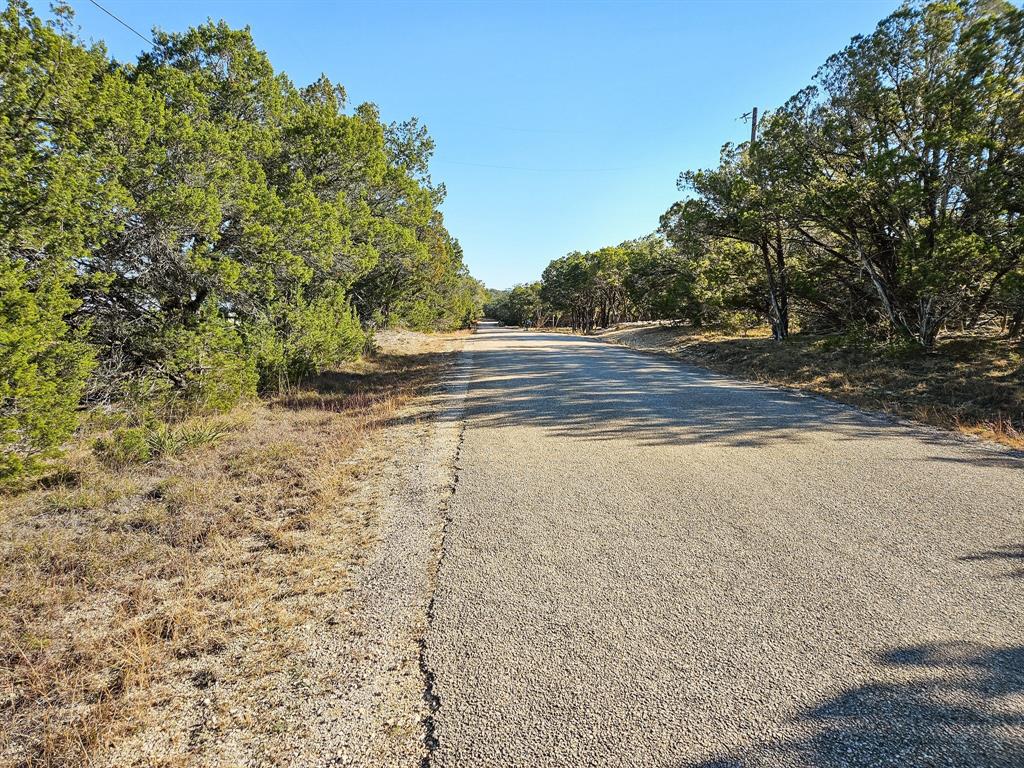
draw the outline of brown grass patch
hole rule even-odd
[[[254,751],[261,763],[288,762],[274,751],[274,735],[289,726],[277,713],[268,678],[287,674],[312,625],[343,625],[351,569],[359,564],[374,536],[372,513],[348,505],[348,496],[368,469],[352,458],[376,429],[392,420],[403,402],[435,380],[445,359],[441,339],[410,335],[402,347],[322,377],[278,398],[241,407],[218,424],[216,438],[188,437],[206,426],[185,424],[181,433],[163,435],[169,447],[158,459],[142,465],[117,466],[101,462],[92,446],[99,434],[83,434],[69,450],[64,465],[30,489],[0,498],[0,765],[43,766],[97,764],[179,765],[234,760],[219,736],[226,729],[266,737]]]
[[[826,395],[837,400],[993,440],[1015,448],[1024,448],[1024,347],[1019,341],[974,337],[943,338],[932,353],[913,346],[875,344],[838,337],[797,334],[781,344],[771,340],[766,329],[742,336],[695,330],[687,327],[655,326],[603,332],[604,339],[637,349],[660,352],[721,372],[774,385],[793,387]]]

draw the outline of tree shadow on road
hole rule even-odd
[[[964,643],[936,643],[898,648],[879,656],[875,661],[895,671],[902,682],[870,683],[852,688],[804,712],[795,724],[809,736],[772,741],[709,761],[683,763],[679,768],[753,768],[757,766],[797,766],[811,768],[1018,768],[1024,764],[1024,647],[985,647]]]
[[[965,562],[1009,561],[1017,566],[1007,575],[1018,578],[1024,578],[1024,543],[1003,546],[962,556],[959,560]]]
[[[610,347],[592,340],[574,337],[505,333],[501,349],[474,350],[474,378],[466,409],[468,422],[490,426],[542,426],[557,435],[590,440],[626,439],[645,445],[715,443],[738,447],[760,447],[776,439],[801,440],[824,420],[844,420],[842,409],[758,385],[737,384],[710,373],[665,359]]]
[[[737,448],[760,448],[771,444],[807,442],[827,430],[836,440],[880,439],[879,427],[893,427],[893,420],[814,396],[733,379],[666,358],[609,346],[591,339],[564,335],[501,331],[501,347],[488,348],[475,342],[488,340],[488,333],[474,338],[474,378],[465,414],[471,423],[489,426],[542,426],[556,435],[589,440],[627,439],[640,445],[707,444]],[[922,430],[920,436],[932,443],[945,439],[934,430]],[[1024,466],[1024,462],[1007,456],[1007,466]]]
[[[1019,470],[1024,469],[1024,452],[1008,448],[998,448],[987,444],[968,456],[955,457],[947,456],[930,456],[927,460],[949,464],[965,464],[973,466],[998,468],[1015,469]],[[980,448],[976,444],[973,448]]]

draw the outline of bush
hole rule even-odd
[[[410,329],[425,332],[436,330],[436,326],[438,318],[438,314],[434,308],[426,301],[422,300],[418,300],[411,303],[406,310],[404,314],[404,322]]]
[[[359,357],[370,345],[370,335],[362,328],[359,318],[342,290],[338,288],[319,299],[282,310],[280,324],[285,329],[283,333],[269,325],[249,329],[247,342],[255,351],[261,391],[282,392],[289,384],[297,384],[305,378]]]
[[[359,357],[366,345],[366,335],[354,310],[349,303],[343,290],[336,289],[323,297],[294,309],[292,327],[286,343],[286,352],[288,369],[293,378],[300,379],[305,376],[321,372],[329,368]]]
[[[893,359],[912,358],[919,356],[923,349],[910,334],[895,333],[892,329],[882,325],[862,322],[848,324],[842,331],[827,335],[821,342],[821,348],[827,350],[846,350],[857,351],[877,357],[885,357]]]
[[[25,264],[8,256],[0,256],[0,482],[37,469],[41,459],[54,453],[76,428],[76,409],[87,376],[93,365],[92,350],[69,330],[64,318],[79,304],[69,295],[64,276],[57,274],[32,276]]]
[[[203,421],[175,426],[157,421],[150,421],[141,426],[118,427],[110,436],[97,439],[93,444],[94,451],[105,464],[114,467],[123,467],[146,462],[167,456],[177,456],[190,449],[217,443],[228,431],[228,427],[219,421]]]
[[[175,386],[175,399],[184,403],[185,410],[224,412],[242,401],[256,396],[258,377],[255,358],[232,323],[220,317],[208,316],[195,329],[176,329],[166,338],[169,353],[164,374]]]
[[[219,422],[202,420],[197,422],[175,426],[160,422],[151,425],[146,431],[145,439],[149,447],[149,458],[157,458],[180,455],[190,449],[217,443],[228,431],[227,425]]]

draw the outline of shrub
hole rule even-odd
[[[217,443],[229,430],[223,423],[212,421],[200,421],[195,423],[174,426],[161,422],[151,426],[146,432],[146,440],[150,450],[150,458],[179,455],[190,449]]]
[[[404,322],[411,329],[424,332],[435,330],[438,318],[438,314],[434,307],[428,302],[421,299],[413,302],[407,307],[404,316]]]
[[[59,274],[32,275],[24,263],[8,256],[0,256],[0,482],[37,469],[41,459],[54,453],[76,427],[76,409],[86,378],[93,364],[91,349],[69,330],[64,318],[79,304],[69,294],[64,276]]]
[[[294,384],[309,376],[358,358],[368,348],[369,337],[342,289],[336,288],[317,300],[304,302],[282,311],[283,318],[281,324],[287,329],[283,336],[269,327],[259,327],[250,330],[248,342],[256,350],[261,390],[281,391],[289,384]]]
[[[168,353],[164,375],[175,385],[175,399],[181,401],[187,410],[224,412],[243,400],[255,397],[259,378],[256,368],[255,358],[232,323],[224,318],[208,315],[196,328],[177,328],[166,337]]]
[[[216,421],[200,421],[176,426],[164,422],[151,421],[141,426],[129,426],[116,428],[109,436],[97,439],[93,445],[94,451],[107,466],[120,467],[143,463],[168,456],[177,456],[190,449],[217,443],[229,430],[226,424]]]
[[[321,298],[297,308],[293,313],[292,330],[286,343],[289,371],[298,377],[321,372],[326,369],[357,358],[362,352],[366,344],[366,335],[355,312],[349,303],[343,290],[337,288]]]

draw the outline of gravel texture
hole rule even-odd
[[[433,703],[431,766],[913,766],[1024,767],[1024,461],[1011,453],[891,421],[833,403],[725,378],[681,363],[571,336],[485,328],[465,344],[472,361],[455,495],[451,500],[424,659]]]
[[[464,354],[445,374],[445,385],[407,405],[368,447],[380,470],[377,479],[363,484],[354,502],[377,509],[376,542],[356,581],[357,610],[343,620],[354,623],[354,631],[340,635],[332,644],[330,633],[322,635],[314,658],[303,660],[311,666],[335,671],[345,682],[326,696],[308,696],[301,705],[306,731],[312,735],[293,765],[417,766],[428,756],[432,709],[421,654],[444,526],[444,512],[454,489],[455,459],[462,430],[462,410],[471,355]],[[450,347],[461,348],[461,340],[452,341]]]

